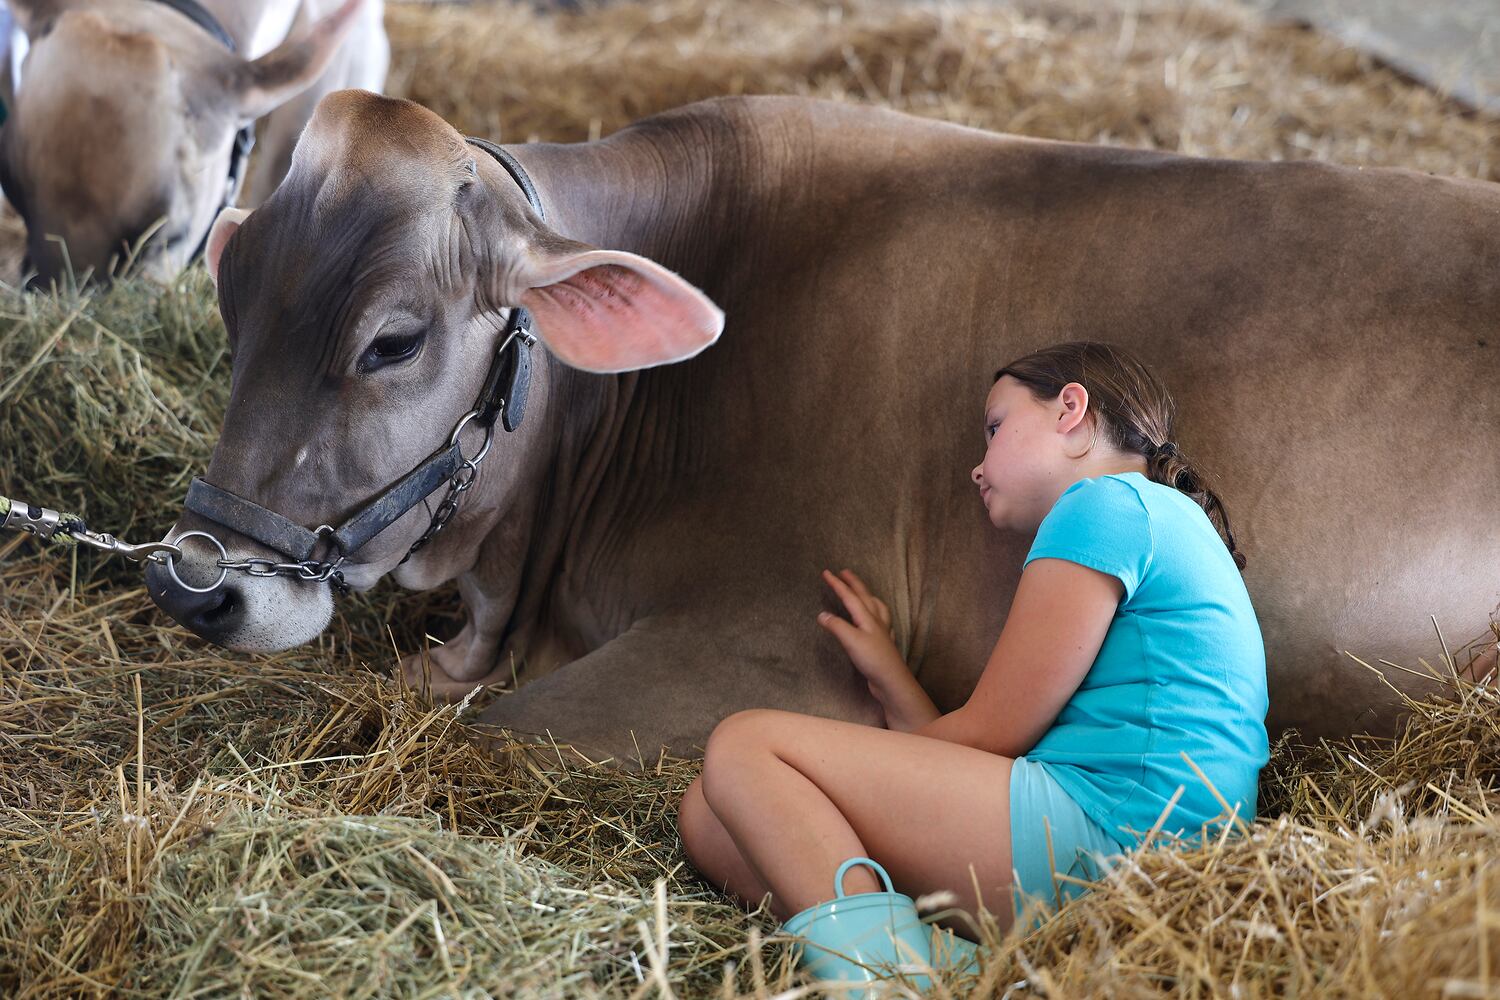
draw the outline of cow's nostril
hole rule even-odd
[[[240,607],[241,602],[237,591],[233,588],[226,584],[205,596],[212,598],[218,598],[218,602],[215,606],[206,607],[199,616],[206,625],[212,626],[234,616]]]
[[[178,585],[163,566],[152,563],[147,567],[146,578],[148,591],[154,603],[174,619],[198,635],[212,642],[221,643],[242,625],[246,603],[243,595],[238,588],[228,582],[206,593],[196,593]]]

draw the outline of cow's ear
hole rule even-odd
[[[204,264],[215,286],[218,285],[219,268],[223,252],[228,242],[251,212],[237,208],[224,208],[220,213],[210,229],[204,250]]]
[[[258,119],[280,106],[310,86],[321,76],[351,28],[367,0],[345,0],[337,10],[300,32],[296,32],[271,51],[253,61],[239,60],[232,64],[229,83],[231,97],[241,117],[246,120]]]
[[[724,326],[724,313],[701,291],[675,273],[646,258],[625,252],[600,250],[573,243],[574,250],[533,251],[518,275],[523,286],[518,300],[534,317],[537,335],[560,360],[582,370],[604,373],[632,370],[684,360],[701,352],[718,338]]]
[[[66,10],[80,5],[78,0],[10,0],[8,5],[15,19],[16,23],[29,38],[34,40],[49,31],[53,22]],[[8,65],[4,72],[9,73]]]

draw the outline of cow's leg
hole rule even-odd
[[[1491,624],[1479,638],[1455,655],[1455,664],[1461,675],[1474,682],[1494,684],[1500,681],[1500,640],[1500,624]]]
[[[596,650],[502,696],[480,714],[483,724],[508,728],[518,738],[536,737],[570,745],[594,761],[612,757],[612,766],[643,767],[655,760],[663,748],[674,756],[699,757],[714,726],[725,717],[746,708],[777,708],[874,725],[882,716],[863,679],[838,650],[823,649],[820,656],[808,655],[815,643],[794,629],[817,630],[816,623],[799,621],[774,626],[775,616],[747,614],[739,621],[646,619]]]
[[[515,665],[510,657],[500,658],[500,648],[511,605],[488,597],[472,574],[459,576],[459,591],[469,618],[457,636],[443,644],[402,658],[400,668],[408,684],[414,688],[426,691],[436,700],[459,701],[477,687],[511,682],[515,674]]]
[[[409,686],[427,693],[436,700],[451,702],[460,701],[477,687],[511,683],[516,673],[512,662],[497,662],[499,634],[488,633],[471,618],[454,638],[443,644],[403,657],[399,663],[402,674]],[[477,672],[468,668],[471,663],[490,664],[489,668]],[[463,674],[474,674],[471,679],[463,679]]]

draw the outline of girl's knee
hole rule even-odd
[[[776,728],[790,717],[796,714],[772,709],[749,709],[736,712],[722,719],[710,735],[709,740],[705,747],[705,758],[714,752],[717,743],[719,755],[723,753],[728,744],[738,748],[753,747],[765,745]]]
[[[705,773],[711,762],[720,763],[766,747],[770,744],[773,732],[780,719],[792,714],[768,709],[750,709],[736,712],[722,719],[712,732],[705,746]]]
[[[714,729],[705,745],[704,769],[700,778],[702,795],[710,802],[718,795],[733,787],[736,773],[752,763],[758,755],[768,750],[771,745],[771,731],[778,717],[789,714],[765,709],[751,709],[737,712],[723,719]]]

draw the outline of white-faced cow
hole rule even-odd
[[[731,711],[765,705],[866,722],[878,717],[862,680],[814,617],[826,605],[820,569],[851,566],[890,604],[899,645],[942,710],[963,704],[1001,628],[1029,540],[991,529],[968,476],[983,448],[982,409],[994,370],[1046,342],[1107,340],[1142,356],[1179,398],[1183,448],[1215,478],[1248,561],[1246,576],[1267,643],[1274,731],[1292,724],[1314,734],[1389,727],[1397,707],[1388,687],[1341,652],[1408,662],[1436,648],[1429,613],[1454,635],[1476,636],[1500,602],[1500,473],[1500,184],[1319,164],[1238,162],[998,135],[862,107],[792,98],[718,99],[655,116],[596,143],[519,145],[492,156],[419,105],[348,91],[324,99],[297,148],[288,180],[257,212],[222,217],[208,247],[233,353],[231,402],[205,481],[169,537],[208,530],[238,559],[329,561],[342,546],[342,579],[362,590],[384,576],[418,590],[456,579],[469,617],[461,634],[433,652],[435,678],[453,692],[504,680],[522,663],[521,687],[487,709],[487,720],[629,759],[663,745],[688,754]],[[232,571],[219,589],[195,595],[153,566],[151,597],[194,632],[234,650],[277,650],[311,640],[328,624],[334,597],[326,584]],[[447,495],[454,458],[435,478],[402,479],[448,446],[455,424],[479,401],[520,306],[531,313],[530,391],[519,427],[501,431],[449,524],[403,562]],[[190,538],[176,570],[190,587],[212,583],[217,550]],[[388,526],[392,495],[428,497]],[[470,460],[479,448],[478,419],[456,437]]]
[[[26,45],[14,94],[7,94],[10,114],[0,134],[0,187],[27,224],[26,264],[34,286],[45,287],[68,273],[106,279],[118,263],[133,258],[158,277],[172,276],[196,254],[217,213],[239,193],[243,204],[259,205],[284,177],[298,136],[320,98],[341,87],[381,88],[390,55],[382,20],[383,0],[9,0]],[[260,149],[252,161],[247,157],[260,118]]]

